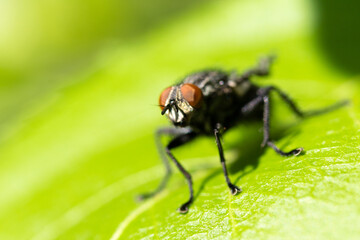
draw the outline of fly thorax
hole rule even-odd
[[[237,83],[233,81],[229,81],[229,86],[232,87],[238,96],[243,96],[247,93],[251,86],[251,83],[249,81],[245,81],[239,82]]]

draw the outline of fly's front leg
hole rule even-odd
[[[189,132],[184,134],[183,134],[176,137],[167,145],[166,150],[167,155],[170,157],[181,173],[183,174],[187,181],[189,189],[190,195],[190,196],[187,202],[183,203],[177,210],[181,213],[187,213],[189,208],[189,207],[193,201],[193,186],[192,179],[190,173],[185,170],[185,169],[180,163],[173,155],[170,150],[173,149],[186,143],[189,142],[194,139],[197,135],[195,132]]]
[[[167,184],[169,180],[172,173],[172,171],[170,166],[169,161],[164,150],[164,147],[161,141],[162,136],[166,135],[173,136],[177,136],[183,134],[189,133],[190,131],[189,129],[185,128],[159,128],[155,133],[155,143],[161,159],[165,167],[166,172],[165,175],[160,183],[156,189],[150,192],[139,195],[137,199],[142,200],[152,197],[163,190]]]
[[[214,129],[214,133],[216,142],[218,149],[220,157],[220,159],[224,174],[226,182],[231,191],[232,194],[235,195],[238,193],[240,193],[242,190],[238,187],[236,185],[232,184],[229,178],[227,169],[226,165],[225,160],[223,149],[222,147],[220,137],[221,139],[221,134],[220,132],[221,128],[222,128],[220,124],[217,124],[216,128]]]

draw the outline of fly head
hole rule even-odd
[[[159,99],[159,103],[162,111],[161,112],[162,115],[166,115],[171,122],[176,126],[183,127],[187,126],[193,114],[196,114],[196,110],[201,107],[203,99],[202,91],[195,84],[181,84],[166,88],[161,94]]]

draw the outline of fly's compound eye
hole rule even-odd
[[[164,89],[161,94],[159,98],[159,103],[161,110],[163,110],[165,106],[165,104],[169,95],[170,91],[171,91],[172,87],[167,87],[169,88]]]
[[[201,106],[203,96],[201,91],[200,88],[193,84],[185,84],[181,86],[181,92],[184,98],[192,107],[197,108]]]

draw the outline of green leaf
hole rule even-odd
[[[0,145],[0,239],[149,239],[156,238],[225,239],[229,238],[254,239],[356,239],[359,235],[360,216],[359,153],[359,77],[350,78],[333,66],[324,58],[313,33],[315,20],[310,3],[284,0],[228,1],[211,3],[173,20],[140,41],[122,45],[104,52],[91,68],[66,80],[70,84],[36,98],[30,107],[22,106],[22,115],[15,121],[7,122]],[[278,145],[285,150],[303,146],[306,154],[296,157],[282,158],[270,149],[261,150],[261,123],[244,124],[230,131],[223,139],[232,180],[244,190],[237,197],[230,194],[223,177],[214,140],[205,138],[173,151],[175,155],[194,176],[196,198],[187,215],[178,214],[175,209],[187,199],[188,189],[181,174],[175,175],[165,191],[154,198],[142,203],[135,202],[134,197],[139,193],[151,190],[157,186],[164,172],[153,142],[153,133],[156,127],[168,124],[156,106],[158,96],[162,89],[172,84],[184,74],[207,67],[242,70],[255,64],[257,57],[274,51],[279,56],[270,78],[254,80],[261,85],[274,84],[285,91],[304,109],[321,108],[343,99],[351,99],[351,105],[323,115],[302,120],[296,119],[281,100],[274,95],[272,118],[273,135]]]

